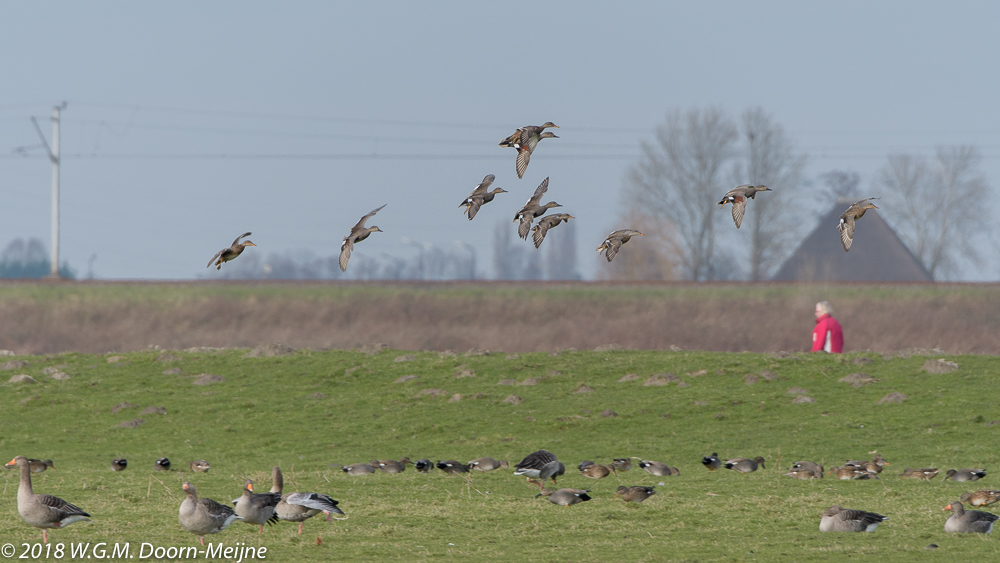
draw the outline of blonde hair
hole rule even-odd
[[[825,314],[832,316],[832,306],[827,301],[817,302],[817,307]]]

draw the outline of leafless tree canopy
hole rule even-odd
[[[970,237],[988,227],[985,221],[991,206],[981,204],[986,198],[989,186],[979,167],[981,157],[975,147],[968,146],[939,147],[935,158],[930,160],[920,156],[903,154],[891,155],[877,177],[877,183],[885,189],[883,212],[892,223],[900,237],[935,279],[951,278],[960,255],[974,260],[976,253],[970,241]]]
[[[643,158],[630,171],[627,181],[627,199],[625,207],[639,210],[655,223],[649,230],[672,230],[679,250],[681,276],[689,280],[730,279],[741,275],[741,256],[745,254],[750,279],[765,280],[795,246],[802,223],[789,210],[800,184],[805,158],[794,154],[792,143],[779,124],[760,107],[744,110],[738,127],[721,109],[675,111],[657,128],[655,143],[643,143]],[[732,226],[728,213],[720,213],[717,203],[726,191],[739,184],[764,184],[773,190],[756,198],[747,207],[749,219],[739,234],[717,231],[723,225]],[[748,244],[736,247],[736,236],[746,239]]]
[[[792,142],[786,135],[782,126],[778,124],[761,107],[753,107],[744,111],[741,117],[740,134],[744,143],[743,151],[734,168],[734,184],[765,184],[773,190],[758,197],[748,206],[746,212],[751,220],[744,224],[750,235],[749,260],[749,278],[754,281],[768,279],[781,262],[799,241],[801,218],[792,208],[800,185],[802,172],[805,165],[805,156],[794,154]]]
[[[631,170],[628,177],[628,203],[644,209],[661,220],[672,224],[677,231],[684,277],[693,280],[714,279],[716,251],[716,224],[719,219],[715,205],[723,192],[725,167],[734,153],[738,130],[730,118],[717,108],[703,110],[693,109],[683,113],[678,110],[668,115],[665,123],[656,128],[654,143],[642,143],[643,157]]]

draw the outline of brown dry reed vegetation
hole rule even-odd
[[[379,341],[394,349],[464,350],[479,348],[510,353],[592,348],[613,343],[629,349],[666,349],[675,346],[688,350],[773,352],[809,350],[815,302],[829,300],[845,331],[845,351],[870,350],[878,352],[938,348],[953,353],[1000,354],[1000,284],[811,284],[528,282],[433,283],[300,283],[296,282],[88,283],[7,282],[0,285],[0,348],[26,355],[70,351],[92,353],[141,350],[154,345],[170,350],[196,346],[245,347],[278,342],[297,348],[344,349]]]

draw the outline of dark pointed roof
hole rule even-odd
[[[931,276],[880,215],[880,210],[870,210],[857,222],[854,237],[854,243],[849,252],[843,250],[837,226],[841,215],[852,202],[838,202],[821,219],[816,229],[805,238],[800,246],[782,265],[772,279],[776,281],[933,281]]]

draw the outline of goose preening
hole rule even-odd
[[[244,519],[231,508],[208,498],[198,498],[196,488],[189,482],[184,482],[182,487],[186,495],[179,508],[179,522],[185,531],[198,535],[202,546],[204,546],[204,535],[218,533],[226,529],[232,522]]]
[[[732,215],[735,224],[738,230],[741,225],[748,199],[754,199],[757,192],[765,191],[773,191],[769,188],[762,185],[741,185],[727,192],[719,203],[720,207],[724,207],[725,204],[732,203]]]
[[[51,495],[34,493],[31,481],[31,468],[29,460],[24,456],[18,455],[5,465],[9,467],[17,467],[20,472],[20,480],[17,495],[17,504],[18,512],[25,522],[32,526],[42,529],[44,543],[48,543],[47,534],[47,529],[52,528],[56,529],[65,527],[79,521],[89,521],[89,514],[78,507],[60,498]]]
[[[364,215],[351,230],[348,236],[344,237],[339,260],[339,266],[342,271],[346,271],[349,260],[355,244],[368,238],[372,232],[383,232],[379,227],[375,226],[369,227],[365,227],[365,223],[379,211],[384,208],[387,204],[385,204]]]
[[[206,267],[211,267],[215,263],[217,270],[221,270],[221,265],[238,257],[247,246],[258,246],[248,240],[241,243],[241,239],[250,236],[252,232],[247,232],[237,237],[230,247],[221,250],[215,254]]]
[[[325,494],[310,492],[298,492],[282,494],[283,486],[283,476],[279,467],[274,467],[272,472],[273,482],[271,492],[280,495],[280,500],[275,508],[275,513],[280,520],[299,523],[298,533],[302,534],[304,521],[320,513],[324,513],[328,522],[332,522],[331,513],[345,514],[338,506],[339,502]]]
[[[835,505],[823,511],[819,528],[820,532],[872,532],[884,521],[890,518],[876,513],[861,510],[845,509],[839,505]]]

